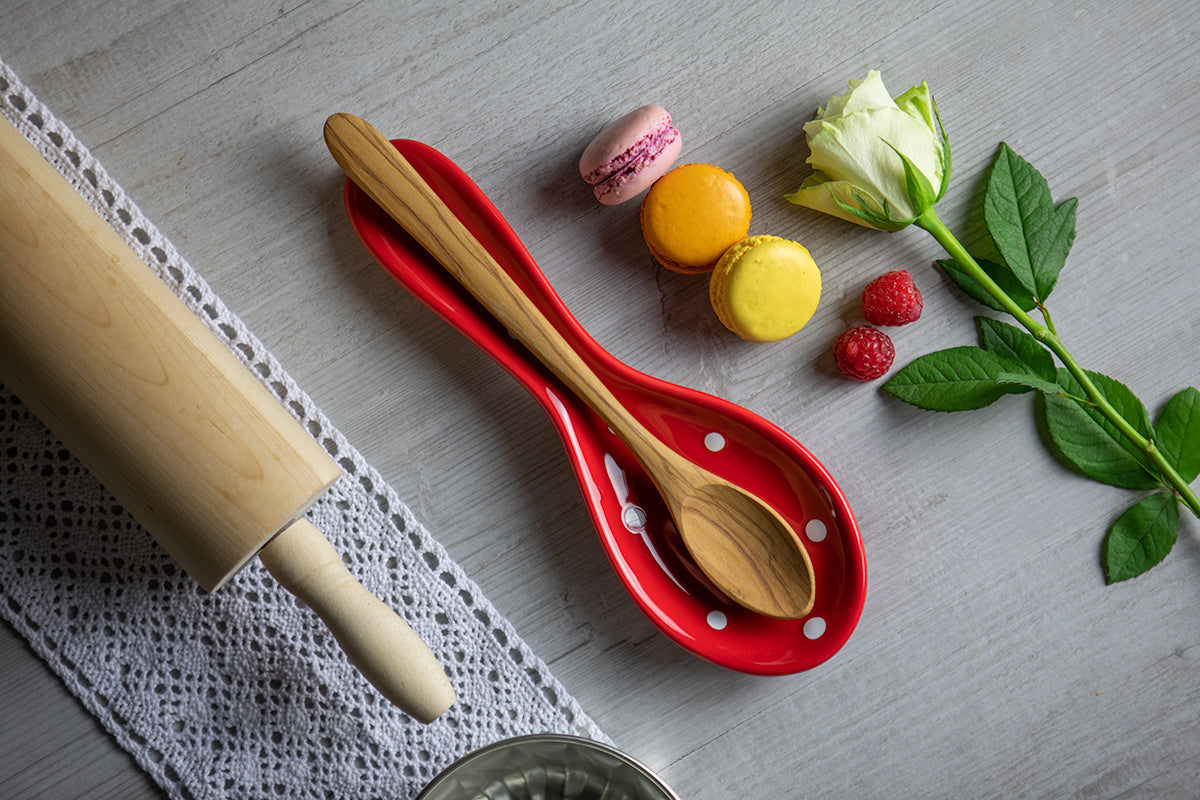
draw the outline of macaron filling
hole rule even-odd
[[[625,182],[651,162],[660,157],[671,145],[680,140],[681,134],[677,129],[670,125],[670,118],[666,117],[662,127],[648,134],[636,142],[627,150],[616,155],[610,160],[583,177],[586,182],[593,185],[607,183],[616,184]]]
[[[597,200],[606,205],[617,205],[638,195],[668,171],[682,150],[682,138],[679,130],[672,126],[670,114],[660,106],[651,104],[640,107],[608,125],[591,141],[581,156],[579,166],[581,177],[590,185]]]

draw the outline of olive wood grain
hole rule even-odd
[[[324,618],[360,670],[395,703],[427,722],[454,702],[445,673],[414,633],[351,577],[322,535],[299,518],[341,473],[330,456],[47,161],[8,121],[0,121],[0,378],[203,588],[214,592],[274,538],[265,552],[271,572]]]
[[[324,131],[327,147],[346,174],[407,231],[539,359],[607,422],[643,465],[663,497],[689,553],[712,582],[739,605],[776,618],[800,618],[811,610],[814,599],[812,565],[799,537],[779,515],[757,496],[688,460],[661,442],[624,408],[580,353],[576,352],[550,322],[384,136],[366,121],[350,114],[335,114],[327,120]]]

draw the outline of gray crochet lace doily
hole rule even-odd
[[[0,385],[0,612],[144,769],[174,798],[286,797],[293,798],[412,797],[445,766],[468,751],[509,736],[548,731],[609,741],[475,585],[420,524],[394,491],[330,423],[263,346],[224,305],[63,124],[0,61],[0,110],[14,124],[276,395],[341,464],[345,475],[309,514],[363,584],[403,616],[445,665],[460,700],[431,726],[417,723],[382,699],[350,665],[317,618],[279,587],[256,561],[218,592],[206,594],[179,568],[6,388]]]

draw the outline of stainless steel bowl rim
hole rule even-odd
[[[681,800],[677,794],[654,772],[638,760],[612,746],[584,737],[565,734],[539,733],[510,737],[485,745],[462,756],[449,765],[430,781],[414,800],[422,800],[441,782],[464,765],[479,757],[496,750],[516,746],[524,742],[557,742],[573,744],[585,748],[590,748],[618,759],[638,771],[672,800]]]

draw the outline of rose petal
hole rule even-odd
[[[870,209],[882,215],[882,208],[875,204],[870,196],[846,181],[827,181],[823,175],[817,173],[805,180],[797,191],[785,196],[790,202],[855,223],[861,226],[879,230],[875,226],[847,211],[837,204],[837,200],[851,207],[859,207],[859,201],[855,198],[856,193],[866,201]]]
[[[896,98],[896,105],[902,110],[921,121],[934,133],[939,133],[935,124],[935,117],[932,97],[928,89],[927,83],[923,81],[921,84],[912,87],[902,95]]]
[[[818,117],[822,119],[831,119],[859,111],[879,107],[894,107],[895,104],[883,84],[880,72],[872,69],[863,80],[849,80],[847,94],[840,96],[832,97],[826,106],[819,110]]]
[[[912,206],[907,195],[902,161],[892,148],[903,152],[934,186],[939,186],[941,178],[941,158],[940,145],[921,122],[897,107],[866,110],[843,118],[836,122],[826,122],[809,143],[811,152],[808,163],[831,180],[849,182],[871,197],[882,207],[886,204],[889,216],[895,219],[910,219],[918,213]]]

